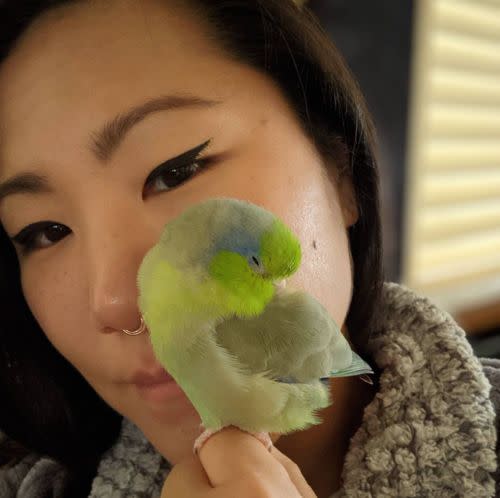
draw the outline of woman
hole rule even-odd
[[[8,0],[1,3],[0,122],[0,200],[3,327],[1,331],[1,388],[5,406],[0,415],[6,461],[0,480],[1,496],[100,496],[230,497],[431,496],[493,496],[496,470],[494,408],[491,385],[458,326],[444,313],[403,287],[383,282],[376,165],[371,124],[362,99],[340,57],[308,10],[301,10],[290,0],[170,0],[40,1]],[[243,198],[277,213],[295,232],[303,245],[303,263],[288,284],[309,291],[329,310],[354,348],[376,371],[373,386],[355,377],[330,380],[334,403],[320,413],[324,423],[286,436],[275,435],[271,454],[255,438],[234,428],[213,436],[195,457],[192,444],[200,432],[198,415],[185,397],[166,404],[147,398],[135,380],[136,373],[157,368],[146,332],[132,338],[126,332],[138,326],[136,274],[142,257],[158,238],[163,225],[192,204],[211,197]]]

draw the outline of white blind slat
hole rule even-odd
[[[436,2],[436,21],[442,27],[459,32],[464,33],[480,38],[489,37],[494,38],[498,38],[498,33],[500,29],[500,8],[492,10],[491,6],[486,6],[479,3],[465,2],[458,0],[441,0]]]
[[[492,75],[475,71],[470,71],[465,68],[458,68],[452,69],[438,66],[427,74],[429,89],[429,102],[453,102],[463,105],[467,104],[492,105],[500,106],[500,88],[498,75]]]
[[[420,219],[420,228],[422,235],[422,240],[429,241],[450,237],[460,233],[467,234],[471,232],[478,232],[478,236],[481,236],[483,230],[489,230],[500,226],[500,195],[497,199],[476,201],[477,202],[461,203],[449,205],[430,207],[425,208]]]
[[[446,204],[452,205],[466,203],[472,200],[485,199],[500,199],[500,169],[483,169],[475,168],[471,171],[466,170],[459,172],[454,171],[448,172],[437,172],[426,175],[422,182],[422,205],[427,206]]]
[[[487,232],[469,234],[464,236],[452,237],[444,240],[432,241],[427,242],[420,247],[417,257],[418,264],[427,271],[438,266],[442,266],[451,263],[461,264],[470,259],[483,259],[489,257],[500,257],[500,229]]]
[[[437,104],[430,107],[429,112],[429,120],[430,132],[436,137],[442,136],[445,137],[455,136],[466,137],[491,137],[500,140],[500,106],[473,106],[441,104]]]
[[[424,165],[427,169],[435,171],[444,169],[477,168],[487,166],[497,170],[500,166],[500,140],[490,139],[475,139],[465,140],[439,139],[429,138],[426,144],[422,145],[424,156]]]
[[[432,56],[435,60],[436,64],[440,64],[444,66],[456,66],[464,68],[478,69],[490,73],[500,73],[500,63],[498,55],[500,52],[500,42],[474,38],[475,37],[444,31],[438,31],[433,34],[432,39]]]
[[[437,298],[437,300],[443,301],[450,297],[446,293],[453,295],[454,290],[460,292],[468,285],[477,284],[484,280],[490,279],[492,274],[497,276],[500,271],[500,258],[495,256],[491,258],[484,258],[477,260],[470,260],[460,263],[454,263],[435,268],[423,274],[413,276],[414,286],[420,289],[426,289],[425,293]],[[497,299],[499,289],[497,286],[495,295],[492,299]],[[468,301],[461,303],[465,308],[468,307]],[[487,303],[487,298],[483,300]]]

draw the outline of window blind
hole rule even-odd
[[[416,21],[409,130],[408,166],[403,253],[403,283],[430,297],[451,313],[498,301],[500,306],[500,0],[417,0],[416,5]]]

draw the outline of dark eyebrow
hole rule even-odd
[[[208,100],[195,96],[167,95],[151,99],[123,113],[119,114],[109,122],[105,123],[99,131],[91,133],[91,142],[90,147],[96,157],[102,162],[107,162],[119,145],[128,131],[135,125],[141,121],[150,114],[159,111],[166,111],[174,109],[193,107],[207,107],[222,103],[220,101]]]
[[[166,95],[150,99],[145,102],[119,114],[105,124],[97,131],[91,132],[89,148],[97,159],[104,165],[108,162],[123,140],[130,129],[149,115],[154,112],[193,107],[209,107],[222,102],[189,95]],[[25,172],[14,176],[0,184],[0,202],[9,195],[21,193],[39,193],[52,191],[46,176],[33,173]]]

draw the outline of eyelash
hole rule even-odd
[[[174,182],[177,180],[179,172],[188,171],[187,176],[181,173],[182,181],[177,181],[173,186],[159,192],[166,192],[176,188],[195,176],[200,172],[208,168],[214,161],[214,157],[200,157],[200,153],[210,144],[211,140],[193,149],[167,161],[154,169],[148,176],[145,182],[146,187],[161,178],[163,174],[175,172]],[[36,247],[36,241],[39,235],[46,233],[48,229],[55,229],[59,234],[63,225],[48,221],[50,222],[39,222],[29,225],[24,228],[16,235],[10,238],[20,246],[22,254],[26,255],[36,250],[43,249],[50,247],[59,240],[53,241],[48,246]],[[193,169],[193,165],[198,165]]]

